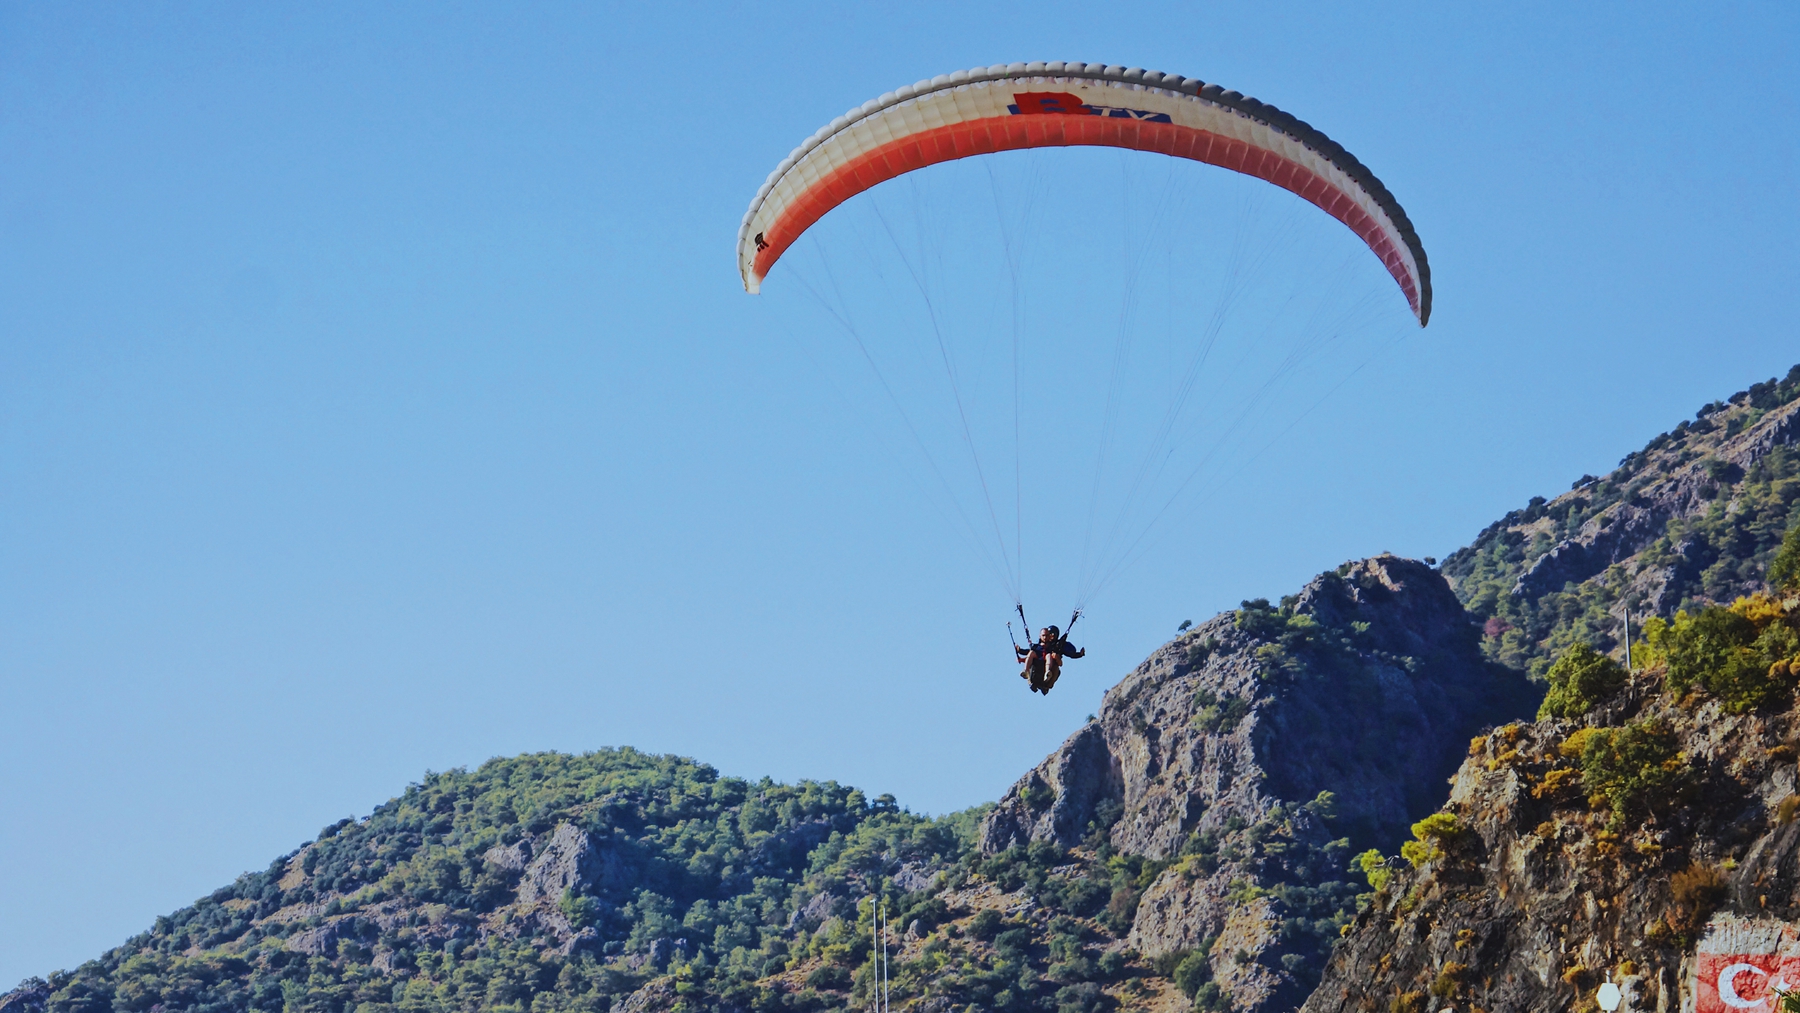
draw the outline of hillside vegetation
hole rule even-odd
[[[729,778],[693,761],[620,749],[580,755],[538,754],[488,762],[476,770],[433,774],[363,819],[328,826],[315,841],[170,916],[100,959],[49,979],[46,1007],[59,1013],[279,1010],[285,1013],[404,1010],[601,1010],[674,962],[683,994],[738,997],[738,988],[795,960],[786,928],[807,898],[851,882],[882,895],[900,914],[907,898],[890,875],[906,862],[955,863],[968,853],[977,812],[931,821],[834,783],[779,784]],[[585,853],[534,864],[508,861],[521,844],[566,826],[586,833]],[[869,949],[865,934],[844,931],[847,946]]]
[[[866,1005],[870,991],[873,905],[883,904],[894,927],[893,993],[1002,1010],[1050,1009],[1086,1013],[1169,990],[1171,975],[1198,988],[1197,972],[1123,951],[1136,893],[1168,865],[1094,846],[1071,850],[1047,842],[984,855],[972,845],[982,809],[933,820],[832,783],[789,785],[733,779],[688,760],[620,749],[575,756],[539,753],[430,776],[362,821],[345,820],[324,829],[317,840],[174,914],[93,962],[23,985],[0,1008],[67,1013],[278,1010],[282,1013],[656,1009],[824,1010]]]

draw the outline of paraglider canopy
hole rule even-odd
[[[842,331],[844,364],[868,369],[876,384],[850,403],[873,408],[872,428],[890,450],[924,465],[908,477],[947,510],[1018,610],[1030,653],[1041,647],[1023,613],[1027,542],[1033,546],[1032,580],[1066,581],[1076,614],[1183,522],[1181,509],[1228,490],[1252,463],[1367,366],[1411,329],[1389,284],[1396,282],[1420,327],[1430,319],[1432,292],[1426,254],[1404,210],[1362,162],[1309,124],[1261,102],[1191,78],[1116,66],[1061,62],[1000,65],[939,76],[881,96],[830,121],[784,159],[757,192],[739,228],[736,252],[743,286],[752,294],[784,259],[777,313],[817,311],[794,335]],[[1067,645],[1068,628],[1037,635]]]
[[[1425,252],[1404,210],[1381,182],[1348,151],[1302,120],[1252,98],[1195,79],[1134,68],[1081,63],[1035,62],[991,66],[939,76],[880,96],[830,121],[783,160],[760,188],[739,229],[737,255],[745,290],[755,294],[775,263],[800,235],[836,206],[882,182],[923,167],[976,155],[1029,148],[1092,145],[1156,152],[1216,165],[1266,180],[1304,198],[1346,224],[1367,244],[1399,285],[1421,327],[1428,322],[1431,309],[1430,275]]]

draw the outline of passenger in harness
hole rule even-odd
[[[1057,626],[1051,625],[1041,631],[1039,641],[1027,647],[1014,646],[1017,659],[1023,662],[1021,677],[1027,680],[1032,691],[1046,695],[1059,679],[1063,658],[1080,658],[1085,656],[1085,651],[1074,647],[1061,634]]]

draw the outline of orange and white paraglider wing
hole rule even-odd
[[[884,181],[925,166],[998,151],[1077,145],[1112,146],[1193,159],[1261,178],[1295,193],[1347,224],[1382,261],[1401,288],[1422,327],[1430,319],[1431,287],[1425,252],[1403,209],[1375,176],[1343,148],[1301,120],[1261,102],[1193,79],[1113,66],[1056,62],[1002,65],[944,75],[884,95],[831,121],[785,158],[757,193],[739,231],[737,257],[745,289],[754,294],[785,249],[832,208]]]

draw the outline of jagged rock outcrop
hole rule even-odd
[[[1175,862],[1140,897],[1129,941],[1147,955],[1208,947],[1214,977],[1239,1010],[1270,1010],[1299,1003],[1317,972],[1313,939],[1295,937],[1295,921],[1317,922],[1321,910],[1302,910],[1295,891],[1341,880],[1349,848],[1398,841],[1409,823],[1436,808],[1472,734],[1487,726],[1532,712],[1536,696],[1521,675],[1483,661],[1476,632],[1442,576],[1421,562],[1382,555],[1323,574],[1276,608],[1260,602],[1207,621],[1158,651],[1106,694],[1100,715],[1011,788],[982,826],[981,848],[990,853],[1034,841],[1101,842],[1119,851]]]
[[[796,907],[788,919],[787,926],[790,931],[797,930],[811,931],[817,928],[829,918],[840,905],[840,898],[829,892],[821,891],[815,895],[803,905]]]
[[[286,949],[310,956],[334,956],[337,952],[339,942],[345,939],[355,939],[358,935],[358,919],[347,917],[332,920],[314,928],[295,933],[286,940]]]
[[[672,979],[666,977],[654,979],[614,1005],[612,1013],[659,1013],[673,1008],[678,1001],[679,997]]]
[[[496,845],[483,853],[483,859],[499,868],[510,872],[523,873],[533,856],[532,837],[528,835],[520,840],[510,844]]]
[[[612,906],[600,897],[630,887],[630,872],[610,849],[596,844],[588,832],[573,823],[563,822],[544,835],[528,835],[513,844],[497,846],[484,853],[483,859],[499,868],[519,874],[514,900],[483,920],[483,937],[520,938],[542,933],[564,955],[599,947],[598,939],[584,937],[562,908],[564,895],[591,896],[595,914],[603,915]]]
[[[895,886],[906,892],[916,892],[928,889],[940,882],[940,871],[930,865],[914,862],[903,864],[892,876]]]
[[[1069,737],[1058,751],[1022,779],[985,820],[982,829],[982,850],[991,853],[1036,840],[1053,840],[1069,846],[1079,843],[1099,805],[1104,799],[1122,797],[1122,786],[1117,759],[1110,752],[1102,725],[1094,721]]]
[[[1506,726],[1476,741],[1454,780],[1445,814],[1455,819],[1416,869],[1402,864],[1353,925],[1303,1010],[1307,1013],[1435,1009],[1558,1010],[1590,1005],[1594,989],[1609,976],[1625,990],[1628,1009],[1659,1011],[1721,1009],[1713,960],[1723,954],[1775,969],[1778,936],[1791,951],[1800,917],[1800,823],[1793,822],[1800,715],[1789,701],[1771,712],[1731,714],[1717,700],[1668,694],[1658,671],[1639,672],[1624,690],[1579,722],[1549,720]],[[1612,736],[1648,728],[1617,761],[1649,772],[1633,797],[1630,781],[1593,783],[1604,770],[1584,746],[1596,734]],[[1759,970],[1742,984],[1744,1008],[1764,1009],[1769,975]]]
[[[602,861],[587,833],[573,823],[564,823],[557,826],[523,871],[518,887],[516,903],[521,907],[537,905],[556,905],[566,891],[585,892],[593,885]]]

